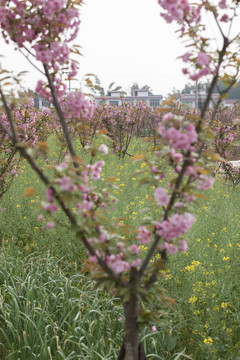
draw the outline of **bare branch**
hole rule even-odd
[[[11,137],[14,144],[15,144],[19,141],[18,136],[16,130],[15,124],[13,119],[12,116],[11,112],[7,104],[7,102],[4,94],[3,94],[1,86],[0,87],[0,94],[3,102],[4,108],[7,114],[8,120],[9,120],[12,132],[12,133]],[[1,124],[1,125],[3,129],[3,124]],[[4,131],[8,130],[6,129],[6,127]],[[9,135],[8,131],[7,132]]]
[[[53,101],[54,106],[57,112],[60,122],[62,126],[70,153],[73,157],[76,156],[76,152],[75,151],[67,124],[56,94],[55,91],[52,79],[48,69],[48,65],[44,65],[45,74],[48,80],[49,85]],[[79,165],[75,164],[76,167],[79,167],[77,166]]]
[[[22,52],[21,48],[18,49],[19,51],[27,60],[33,67],[43,75],[45,75],[45,73],[32,62],[29,57],[25,55],[23,51]],[[33,55],[26,47],[24,47],[26,51],[28,51],[30,55],[34,56]]]

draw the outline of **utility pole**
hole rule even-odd
[[[71,78],[67,78],[68,82],[69,80],[69,85],[68,90],[70,93],[71,89]],[[69,74],[69,71],[62,71],[63,74]]]
[[[197,110],[198,106],[198,80],[196,80],[196,83],[195,90],[196,88],[195,93],[195,107]]]

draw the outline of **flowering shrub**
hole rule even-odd
[[[19,141],[23,142],[29,147],[33,147],[36,142],[42,135],[44,126],[48,118],[48,109],[43,109],[42,111],[38,111],[33,107],[33,98],[25,98],[23,101],[23,105],[13,105],[11,108],[19,138]],[[0,193],[0,197],[8,190],[14,178],[21,173],[21,159],[17,153],[15,146],[13,146],[11,139],[1,127],[0,129]],[[10,125],[4,112],[0,114],[1,123],[5,125],[7,130],[10,131]]]
[[[71,139],[79,141],[83,148],[92,144],[92,143],[96,138],[99,128],[99,122],[98,118],[93,116],[96,105],[95,103],[89,102],[86,98],[83,105],[79,104],[79,108],[74,110],[74,114],[72,110],[74,106],[70,104],[70,108],[66,100],[63,102],[62,111],[71,136]],[[65,134],[59,120],[57,112],[52,111],[51,118],[51,124],[52,132],[56,135],[57,139],[58,151],[58,158],[55,160],[59,165],[69,153],[68,144],[66,140]],[[72,93],[67,94],[77,98],[77,91],[76,94]],[[80,92],[80,99],[84,95]]]
[[[233,150],[233,144],[236,139],[237,135],[237,126],[232,124],[222,124],[219,122],[214,126],[215,137],[213,141],[212,140],[212,145],[215,151],[220,155],[222,159],[225,159],[225,161],[222,161],[219,166],[220,171],[223,171],[225,176],[225,180],[230,182],[232,186],[236,186],[240,181],[240,172],[238,167],[234,167],[232,163],[229,161],[231,157]]]
[[[124,158],[127,153],[127,151],[133,135],[135,135],[143,126],[143,122],[149,117],[150,110],[144,102],[139,101],[136,107],[134,107],[129,103],[124,101],[121,106],[115,107],[104,103],[95,110],[93,118],[98,120],[100,129],[105,130],[108,136],[111,141],[110,146],[113,150],[120,158]]]
[[[87,163],[78,157],[74,147],[67,116],[91,118],[92,108],[80,93],[71,93],[65,98],[65,89],[58,71],[65,65],[70,66],[72,70],[70,76],[76,76],[76,63],[69,60],[69,42],[75,38],[78,30],[79,20],[78,6],[82,1],[38,0],[30,2],[15,0],[6,2],[1,1],[1,30],[6,41],[13,41],[42,63],[47,83],[39,82],[36,90],[49,101],[51,98],[68,147],[69,157],[52,169],[54,174],[53,178],[44,172],[23,144],[23,137],[18,131],[11,107],[7,102],[1,84],[0,91],[6,115],[0,122],[1,129],[12,142],[12,146],[26,159],[46,187],[46,199],[42,203],[42,210],[48,218],[47,226],[49,230],[56,226],[54,215],[59,206],[65,214],[78,238],[85,246],[89,259],[87,265],[93,279],[119,297],[123,306],[125,321],[125,335],[118,359],[134,360],[146,358],[139,336],[140,325],[148,323],[155,332],[159,313],[147,311],[143,305],[148,302],[170,303],[174,301],[165,297],[158,285],[157,279],[165,268],[168,255],[188,249],[184,236],[194,222],[194,218],[188,210],[189,204],[195,201],[198,192],[204,191],[212,185],[213,179],[207,177],[204,167],[204,161],[201,157],[205,139],[205,131],[203,123],[213,90],[218,80],[219,75],[231,83],[233,74],[228,74],[226,64],[231,65],[238,70],[239,61],[235,47],[235,56],[229,56],[232,44],[239,49],[238,36],[231,38],[226,37],[221,27],[221,22],[228,20],[222,15],[227,7],[231,14],[229,20],[230,26],[238,10],[238,4],[234,1],[227,3],[223,0],[218,3],[220,10],[213,4],[201,1],[192,4],[187,1],[168,1],[158,0],[165,12],[161,15],[169,22],[176,21],[180,24],[180,36],[191,39],[192,51],[182,56],[184,61],[190,65],[183,70],[193,81],[210,74],[211,78],[208,96],[194,125],[182,117],[171,112],[162,117],[158,127],[158,132],[165,142],[165,146],[146,161],[149,165],[149,176],[141,181],[150,184],[154,187],[153,199],[160,208],[159,219],[148,218],[136,231],[134,244],[129,244],[127,233],[125,238],[104,218],[104,211],[110,211],[116,200],[111,194],[110,178],[105,181],[101,191],[97,192],[94,185],[96,181],[101,181],[101,173],[105,160]],[[102,105],[102,118],[113,148],[122,158],[126,153],[130,139],[135,130],[138,117],[129,104],[124,103],[119,109]],[[205,35],[201,17],[203,10],[210,12],[217,25],[223,40],[220,48],[215,52],[210,49],[209,42]],[[162,187],[161,182],[165,175],[159,159],[165,158],[173,171],[173,176],[168,182],[168,190]],[[146,256],[142,259],[137,248],[139,244],[149,244]],[[103,155],[107,153],[107,148],[103,145],[99,148]],[[153,263],[149,261],[158,254],[158,258]],[[69,107],[66,115],[64,109],[64,103]],[[154,287],[158,290],[150,294],[149,290]],[[44,215],[39,214],[39,222]],[[26,47],[31,46],[31,51]]]
[[[213,137],[210,147],[221,157],[222,161],[218,165],[217,171],[223,172],[225,176],[225,180],[230,182],[232,186],[236,186],[240,180],[240,173],[238,167],[234,166],[230,160],[236,157],[239,157],[238,147],[239,146],[235,145],[239,137],[238,132],[238,107],[236,107],[231,109],[227,108],[221,108],[217,111],[211,110],[206,113],[206,123],[211,126]],[[212,120],[214,112],[215,119],[213,122]]]

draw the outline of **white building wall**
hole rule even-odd
[[[140,96],[138,97],[143,96],[148,96],[148,91],[145,92],[139,91],[137,92],[137,96]]]
[[[116,97],[120,98],[121,95],[120,92],[115,91],[117,92],[112,91],[110,96],[112,97]]]

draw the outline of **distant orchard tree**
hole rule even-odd
[[[137,82],[134,82],[131,87],[130,90],[131,95],[133,94],[134,90],[143,89],[145,89],[150,92],[148,93],[151,95],[153,95],[153,93],[151,87],[149,85],[145,85],[141,87],[140,88]]]
[[[111,82],[106,89],[103,86],[98,76],[94,74],[87,74],[85,79],[85,83],[90,90],[91,93],[88,95],[97,96],[108,96],[110,91],[120,91],[124,94],[126,94],[126,92],[122,90],[122,86],[118,85],[117,86],[115,82]]]

